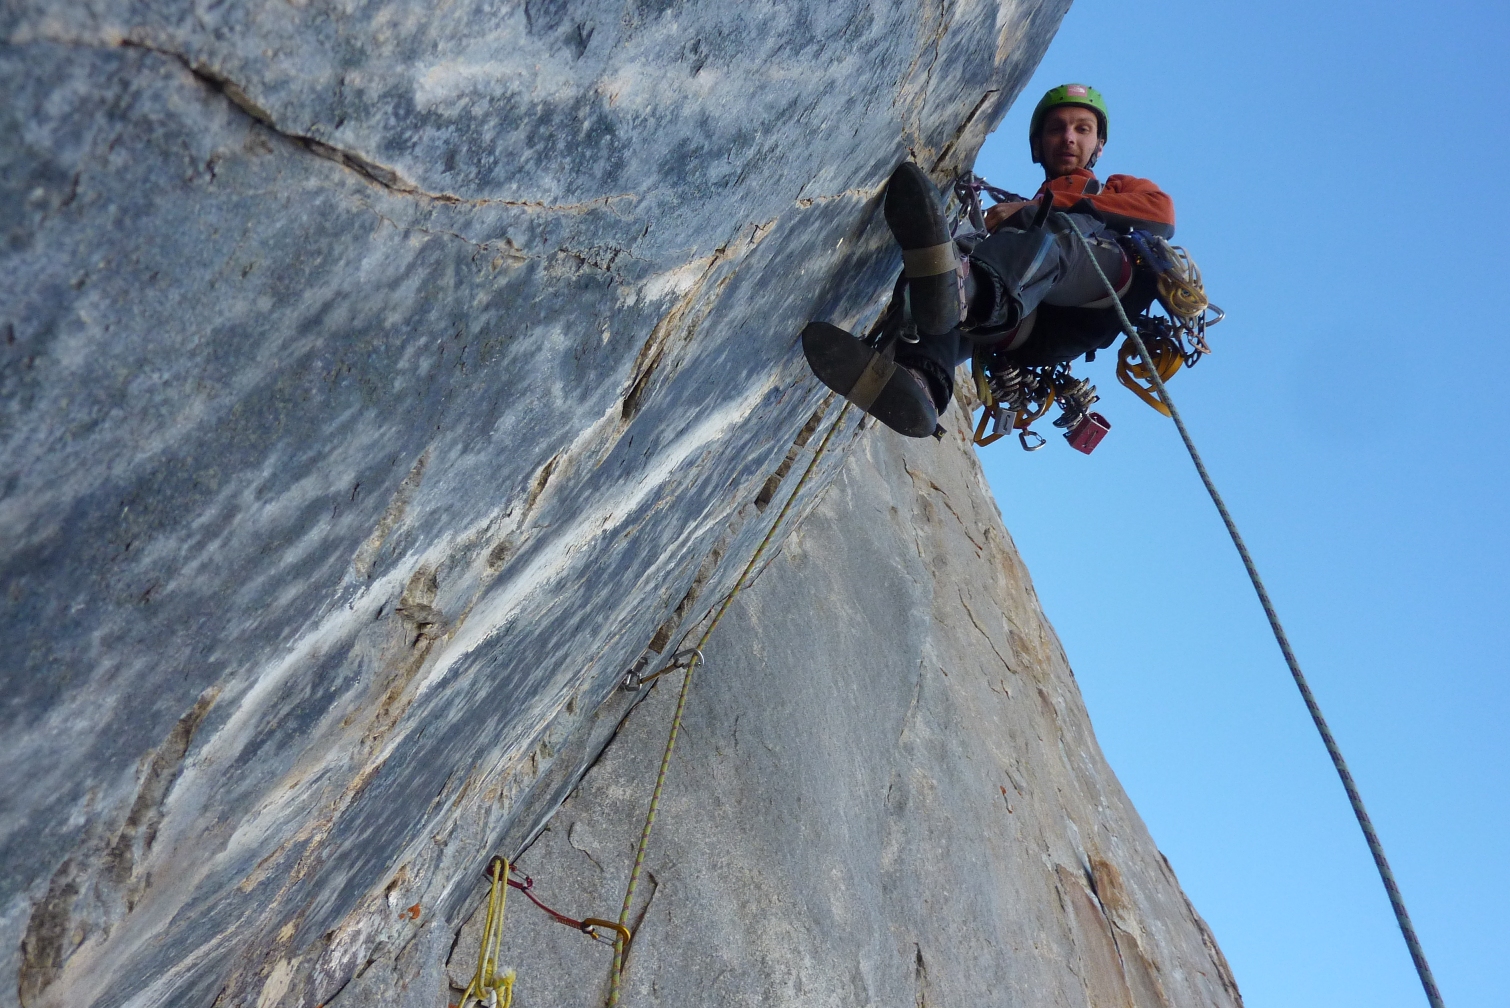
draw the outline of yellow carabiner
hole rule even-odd
[[[600,927],[609,929],[615,932],[623,942],[626,949],[632,940],[632,934],[629,928],[612,921],[598,918],[583,918],[582,923],[584,932],[597,939],[599,936],[592,929]]]
[[[1150,406],[1166,416],[1170,416],[1169,408],[1159,397],[1152,387],[1151,372],[1146,361],[1130,362],[1138,353],[1129,338],[1124,341],[1118,352],[1117,379]],[[1166,382],[1172,378],[1179,369],[1183,359],[1177,342],[1165,336],[1145,336],[1144,340],[1159,375]]]

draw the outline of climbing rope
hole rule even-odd
[[[846,401],[838,416],[815,450],[799,480],[772,525],[718,609],[688,658],[667,741],[660,764],[618,920],[618,927],[607,1008],[616,1008],[622,995],[622,975],[626,966],[628,923],[634,896],[648,848],[671,758],[678,736],[694,674],[702,659],[702,653],[723,617],[748,581],[749,577],[793,508],[798,497],[820,462],[834,436],[843,426],[851,405]]]
[[[1138,342],[1126,341],[1119,350],[1116,374],[1118,381],[1134,393],[1147,404],[1166,416],[1171,416],[1170,411],[1149,379],[1149,370],[1157,370],[1161,384],[1175,376],[1183,362],[1181,345],[1176,335],[1168,331],[1171,327],[1154,325],[1145,340],[1141,332]],[[1157,318],[1154,323],[1165,321]],[[1131,362],[1136,355],[1138,362]]]
[[[1289,669],[1344,787],[1390,901],[1398,925],[1409,951],[1431,1008],[1444,1008],[1444,1004],[1379,839],[1349,769],[1302,671],[1255,564],[1233,519],[1209,474],[1181,416],[1172,402],[1159,367],[1146,367],[1144,376],[1150,379],[1164,408],[1160,410],[1171,417],[1206,489],[1217,509],[1241,558]],[[1098,275],[1109,291],[1122,328],[1144,362],[1155,361],[1115,295],[1115,289],[1092,253],[1090,259]],[[1062,212],[1055,215],[1069,227],[1090,252],[1090,242],[1073,220]]]
[[[500,975],[497,972],[507,888],[503,883],[511,869],[507,859],[496,855],[490,862],[487,874],[491,882],[476,971],[460,1002],[459,1008],[510,1008],[516,975],[512,969]]]

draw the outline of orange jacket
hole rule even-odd
[[[1152,181],[1122,174],[1111,175],[1103,186],[1089,169],[1075,169],[1068,174],[1046,181],[1037,192],[1040,197],[1045,190],[1054,192],[1054,205],[1056,209],[1095,216],[1113,230],[1137,228],[1168,239],[1174,235],[1175,215],[1172,199]]]

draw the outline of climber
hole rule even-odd
[[[988,235],[952,236],[937,190],[919,166],[906,161],[893,172],[885,192],[884,217],[902,251],[904,269],[881,331],[897,338],[894,365],[870,345],[832,326],[813,324],[804,332],[804,348],[818,378],[899,432],[916,438],[931,435],[953,392],[954,368],[974,354],[990,354],[1021,365],[1054,364],[1109,346],[1120,332],[1115,311],[1087,251],[1058,210],[1090,238],[1095,256],[1130,316],[1145,310],[1156,296],[1152,277],[1137,269],[1117,238],[1136,228],[1168,239],[1174,232],[1173,203],[1152,181],[1114,174],[1103,185],[1092,172],[1109,134],[1107,110],[1100,92],[1081,84],[1066,84],[1049,90],[1034,109],[1029,132],[1031,159],[1042,166],[1046,178],[1033,200],[1018,198],[998,202],[984,215]]]

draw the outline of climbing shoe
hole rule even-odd
[[[915,163],[905,162],[896,168],[887,184],[884,205],[885,220],[903,252],[904,273],[908,281],[910,309],[919,331],[927,336],[947,333],[961,323],[961,300],[958,275],[959,257],[934,185]]]
[[[905,436],[920,438],[933,435],[937,427],[937,413],[925,379],[912,369],[901,365],[844,330],[826,323],[812,322],[805,327],[802,336],[804,353],[815,375],[827,386],[887,426]]]

